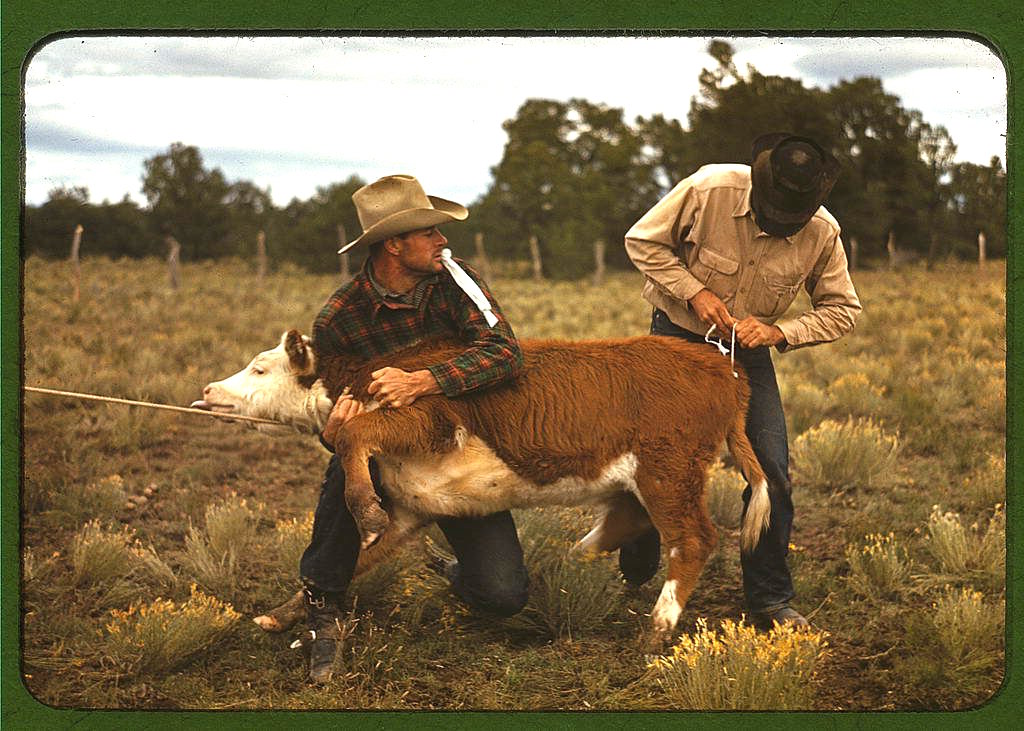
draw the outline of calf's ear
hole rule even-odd
[[[287,331],[283,337],[284,348],[287,355],[293,371],[301,375],[308,374],[312,369],[312,361],[306,339],[295,329]]]

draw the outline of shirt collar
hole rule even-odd
[[[746,188],[734,208],[732,215],[735,219],[749,216],[757,232],[754,236],[764,238],[770,238],[771,235],[761,230],[757,223],[753,213],[751,204],[752,184],[748,184]],[[788,236],[782,238],[791,243],[796,239],[800,232]]]
[[[432,275],[420,281],[410,292],[398,293],[390,291],[374,277],[371,260],[368,256],[363,267],[372,292],[375,296],[376,304],[388,307],[392,309],[413,308],[418,308],[423,299],[428,288],[440,279],[440,274]]]

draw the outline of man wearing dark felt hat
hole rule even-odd
[[[679,183],[626,233],[625,246],[632,261],[647,278],[641,295],[654,306],[651,333],[703,343],[717,337],[728,347],[735,337],[735,357],[745,368],[751,388],[746,431],[769,481],[771,523],[753,552],[741,555],[746,606],[755,622],[768,628],[775,622],[805,626],[809,623],[791,604],[795,596],[787,558],[793,511],[788,466],[788,443],[785,420],[770,351],[773,345],[779,353],[835,340],[852,330],[861,307],[851,279],[837,221],[822,205],[839,174],[839,161],[812,139],[784,132],[764,134],[752,142],[751,164],[707,164]],[[657,571],[660,547],[657,533],[653,531],[620,550],[620,566],[628,582],[643,583]],[[811,308],[801,313],[785,314],[802,287],[810,295]],[[751,490],[749,484],[743,495],[745,512]]]

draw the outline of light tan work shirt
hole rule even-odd
[[[796,234],[782,238],[769,235],[756,225],[750,203],[750,167],[745,165],[708,164],[681,182],[641,218],[626,234],[625,244],[628,255],[647,278],[641,295],[678,325],[703,336],[709,327],[700,321],[687,302],[704,287],[718,296],[736,319],[752,316],[765,323],[777,325],[786,337],[779,350],[791,349],[835,340],[853,329],[861,306],[849,274],[838,223],[824,207],[820,207],[807,225]],[[779,319],[796,297],[801,284],[810,295],[812,308],[795,318]]]

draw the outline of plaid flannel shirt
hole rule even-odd
[[[446,396],[453,397],[510,379],[517,374],[522,364],[522,353],[512,328],[485,284],[476,272],[460,260],[456,260],[477,283],[492,304],[492,311],[500,320],[493,328],[488,325],[482,313],[446,272],[439,273],[421,282],[412,292],[405,296],[388,294],[373,279],[368,258],[361,271],[349,282],[332,294],[314,321],[312,338],[315,350],[322,355],[345,354],[367,357],[385,355],[435,337],[453,337],[466,343],[466,350],[455,358],[427,366]]]

